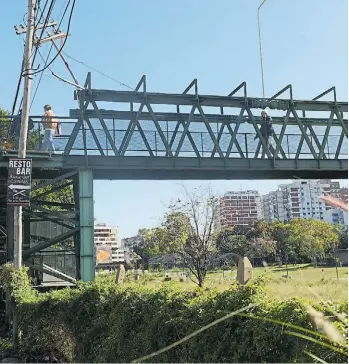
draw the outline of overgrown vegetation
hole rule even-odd
[[[16,301],[22,338],[20,349],[21,354],[26,360],[33,362],[49,356],[50,360],[84,362],[129,362],[150,354],[171,344],[200,328],[232,312],[252,304],[254,307],[243,313],[225,320],[175,347],[151,358],[153,362],[314,362],[314,356],[329,362],[347,362],[346,345],[335,344],[324,334],[318,332],[307,312],[307,301],[296,299],[281,302],[268,298],[265,294],[263,277],[243,289],[234,284],[228,290],[221,292],[205,289],[178,290],[170,283],[158,289],[151,289],[136,285],[131,288],[118,286],[110,279],[96,279],[93,283],[80,285],[77,289],[66,289],[46,294],[35,294],[30,288],[25,270],[16,273],[10,265],[6,265],[1,271],[0,278],[7,288],[12,290],[12,294]],[[340,331],[346,335],[347,329],[347,316],[338,319],[336,312],[346,309],[347,302],[312,306],[330,316]]]

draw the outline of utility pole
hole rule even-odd
[[[21,24],[20,27],[14,26],[17,35],[26,34],[23,68],[24,83],[23,98],[23,106],[21,116],[21,124],[18,154],[18,158],[25,158],[26,156],[28,129],[28,125],[30,110],[31,89],[32,81],[32,77],[31,73],[32,69],[32,50],[33,46],[40,47],[43,43],[52,42],[58,52],[58,48],[54,40],[62,39],[68,36],[70,34],[65,34],[59,31],[54,31],[53,34],[48,33],[48,38],[36,38],[36,30],[53,27],[57,24],[55,21],[45,24],[39,25],[39,23],[35,29],[35,10],[37,0],[28,0],[27,23],[27,28]],[[15,268],[21,268],[22,264],[22,240],[23,236],[22,219],[22,206],[14,206],[14,262]],[[77,85],[78,83],[68,64],[62,55],[60,55]],[[33,38],[35,43],[33,45]]]
[[[259,6],[257,11],[258,15],[258,26],[259,40],[260,58],[261,74],[262,84],[262,88],[263,98],[265,98],[264,78],[263,60],[262,47],[261,33],[260,20],[260,10],[266,1],[267,0],[263,0]]]
[[[23,105],[21,117],[21,124],[19,144],[18,157],[21,158],[26,158],[26,153],[28,124],[30,108],[31,87],[32,81],[31,68],[32,48],[33,44],[32,44],[34,32],[34,26],[35,8],[36,0],[28,0],[27,23],[26,38],[24,56],[24,65],[23,69],[25,80],[24,79],[23,101]],[[21,268],[22,264],[22,206],[14,206],[14,262],[15,268]]]
[[[23,106],[21,116],[21,123],[20,136],[18,150],[18,158],[25,158],[26,156],[28,129],[28,123],[30,111],[31,88],[32,82],[32,77],[31,73],[32,69],[32,56],[33,40],[35,37],[35,32],[40,29],[54,27],[57,23],[53,22],[35,27],[35,9],[37,0],[28,0],[27,23],[27,28],[22,25],[18,28],[17,26],[14,27],[17,35],[26,34],[23,68],[24,77]],[[14,262],[15,268],[21,268],[22,264],[22,240],[23,236],[22,217],[22,206],[14,206]],[[54,42],[55,39],[63,39],[66,35],[62,33],[58,34],[54,34],[48,38],[40,39],[35,39],[35,46],[38,47],[47,42]]]

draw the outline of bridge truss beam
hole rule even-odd
[[[95,90],[91,88],[91,74],[86,78],[85,89],[76,91],[75,98],[79,101],[80,109],[70,111],[70,116],[78,118],[64,150],[64,155],[73,155],[78,139],[87,158],[92,150],[103,156],[112,155],[120,157],[129,156],[135,145],[143,145],[136,150],[146,152],[149,157],[161,157],[178,158],[192,156],[199,158],[214,158],[227,159],[231,158],[280,159],[294,159],[329,160],[343,159],[343,144],[348,137],[348,121],[343,116],[348,110],[347,103],[337,101],[335,89],[331,88],[311,100],[294,100],[292,86],[288,85],[269,99],[264,99],[247,97],[247,87],[245,82],[241,84],[227,96],[199,95],[197,79],[193,81],[182,94],[171,94],[149,93],[144,75],[134,91]],[[255,115],[257,109],[269,108],[278,112],[282,111],[284,115],[273,116],[273,123],[276,127],[272,137],[273,148],[268,147],[267,143],[260,131],[261,117]],[[118,109],[128,107],[129,111],[99,109],[98,102],[114,102]],[[320,101],[319,99],[333,92],[333,101]],[[278,99],[284,92],[289,92],[289,99]],[[129,124],[123,124],[125,129],[120,130],[121,120]],[[243,97],[234,95],[243,89]],[[161,105],[167,111],[156,111]],[[306,117],[309,112],[317,114],[312,117]],[[218,109],[219,113],[211,113],[214,108]],[[176,113],[167,109],[175,107]],[[189,107],[190,112],[180,110]]]

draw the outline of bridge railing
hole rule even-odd
[[[182,124],[177,128],[178,122],[169,123],[164,121],[161,125],[161,133],[149,124],[148,120],[139,120],[139,128],[129,131],[128,126],[129,120],[105,119],[105,124],[109,133],[107,134],[97,118],[82,122],[81,128],[76,130],[77,120],[66,117],[56,117],[61,126],[61,135],[55,134],[53,138],[55,149],[55,154],[76,155],[87,155],[124,156],[149,156],[162,157],[171,155],[165,145],[166,142],[171,152],[173,157],[218,157],[233,158],[265,158],[266,155],[253,127],[247,124],[241,126],[239,131],[233,131],[237,124],[233,123],[225,125],[221,123],[211,123],[212,131],[222,154],[219,153],[210,133],[204,129],[205,124],[197,123],[186,134]],[[270,150],[273,157],[284,159],[314,159],[314,154],[310,149],[309,144],[301,133],[295,126],[288,127],[287,131],[283,130],[281,125],[274,125],[274,134],[270,139]],[[311,146],[319,159],[347,159],[348,151],[347,137],[343,135],[341,128],[337,127],[332,130],[330,134],[326,135],[326,127],[316,126],[306,133]],[[38,117],[32,117],[34,128],[29,132],[28,145],[28,151],[45,151],[44,140],[44,128]],[[9,135],[12,118],[0,118],[0,151],[17,150],[16,135]]]

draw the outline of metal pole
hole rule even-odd
[[[260,10],[263,5],[266,1],[267,0],[263,0],[261,4],[259,5],[257,13],[258,13],[258,24],[259,40],[260,56],[261,74],[262,84],[262,88],[263,98],[265,98],[264,78],[263,62],[262,47],[261,35],[260,20]]]
[[[55,48],[59,54],[60,57],[64,63],[69,72],[73,79],[77,86],[79,83],[71,69],[68,63],[65,59],[61,52],[59,52],[59,49],[56,44],[54,40],[51,40],[52,43]],[[48,35],[50,34],[48,33],[47,33]],[[66,35],[67,37],[69,36],[67,35]]]
[[[28,8],[27,27],[24,60],[24,71],[25,75],[23,95],[23,107],[21,117],[21,124],[19,144],[18,157],[21,158],[26,158],[26,153],[28,125],[30,107],[30,96],[32,77],[30,74],[31,68],[32,48],[32,44],[34,29],[34,19],[35,13],[34,11],[36,0],[28,0]],[[15,226],[14,243],[14,262],[15,268],[21,268],[22,264],[22,206],[16,206],[14,209],[14,222]]]

